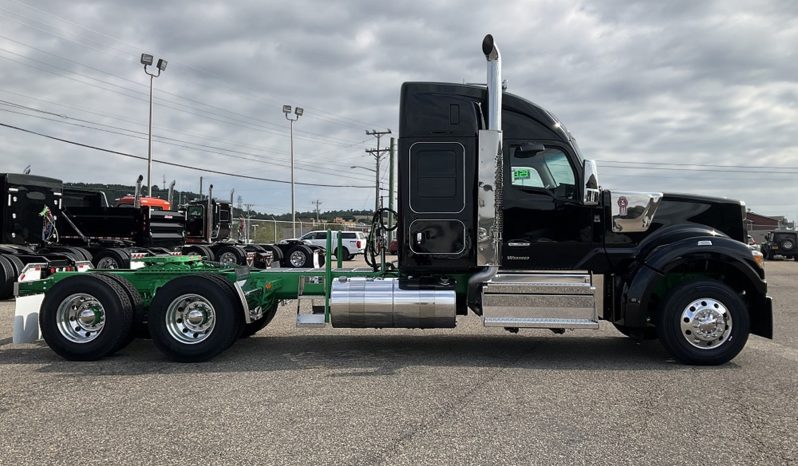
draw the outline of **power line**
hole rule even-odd
[[[238,115],[244,119],[238,117],[225,115],[203,109],[196,109],[192,106],[157,96],[155,103],[162,107],[187,113],[193,115],[231,125],[243,125],[280,136],[285,138],[285,134],[276,123],[256,119],[246,115],[224,109],[221,110],[232,115]],[[0,48],[1,51],[41,65],[78,76],[82,78],[101,83],[112,88],[97,85],[30,64],[1,55],[0,58],[45,72],[83,84],[89,84],[100,89],[122,95],[126,97],[141,101],[149,101],[143,97],[144,93],[137,90],[81,73],[40,60],[22,55],[6,49]],[[296,138],[316,142],[320,142],[330,144],[345,145],[353,141],[323,136],[313,133],[300,131]],[[193,99],[177,96],[182,99],[192,101],[204,106],[215,109],[221,108],[213,105],[200,102]],[[133,95],[113,88],[117,88],[125,91],[134,93]],[[114,77],[118,76],[105,72]],[[204,112],[200,114],[195,110]]]
[[[58,117],[59,119],[50,118],[6,109],[0,109],[2,111],[59,123],[137,139],[144,139],[147,133],[130,129],[72,117],[65,115],[16,104],[0,99],[0,105],[6,105],[38,112]],[[158,142],[163,144],[220,155],[226,157],[235,158],[270,165],[288,167],[287,162],[283,163],[274,160],[264,159],[261,155],[223,147],[207,145],[159,135],[152,135],[156,139],[164,139]],[[322,169],[316,164],[303,162],[299,168],[300,170],[348,178],[360,181],[366,181],[365,178],[340,174],[340,172]],[[68,119],[90,124],[87,125],[67,122],[62,119]],[[95,125],[118,130],[113,131],[88,125]],[[256,158],[238,156],[233,154],[249,155]],[[233,153],[232,154],[222,153],[217,150]],[[134,134],[127,134],[118,131],[124,131]]]
[[[105,37],[124,45],[136,54],[145,47],[128,43],[109,34],[89,28],[83,24],[76,22],[53,13],[27,4],[18,0],[14,1],[25,7],[50,16],[94,34]],[[372,125],[367,123],[312,107],[314,111],[310,116],[336,124],[358,128]],[[84,43],[65,37],[50,30],[43,29],[15,18],[15,21],[49,34],[80,45],[88,45],[98,51],[106,51],[93,45]],[[36,22],[48,28],[55,27],[37,18],[29,18],[17,12],[1,8],[0,9],[17,17]],[[218,74],[183,63],[182,66],[201,74],[207,75],[217,78],[223,78]],[[279,104],[277,99],[250,90],[245,93]],[[120,54],[128,55],[126,51],[109,45],[106,40],[100,43],[108,49],[115,51]],[[224,79],[219,79],[222,85],[236,92],[241,92],[242,89],[228,85]]]
[[[286,157],[287,162],[289,153],[269,147],[251,145],[243,143],[239,141],[217,137],[210,137],[205,134],[199,134],[183,130],[179,130],[156,124],[156,128],[198,139],[202,139],[217,142],[228,142],[233,143],[238,147],[249,148],[269,154]],[[136,125],[140,125],[141,121],[136,121],[117,116],[91,110],[84,108],[31,96],[17,92],[4,89],[0,89],[0,92],[72,110],[88,114],[120,121]],[[329,150],[320,152],[314,152],[312,156],[317,157],[334,153],[339,152],[343,149],[364,144],[369,139],[365,139],[357,142]],[[16,103],[11,102],[11,104],[24,107],[34,111],[52,114],[56,116],[74,119],[78,121],[83,120],[61,114],[26,106]],[[359,156],[355,154],[349,155],[339,155],[338,159],[354,158]],[[96,122],[91,123],[110,127],[114,126]],[[172,140],[173,139],[163,136],[156,136],[159,138]],[[126,129],[126,131],[134,131]]]
[[[752,171],[746,167],[740,166],[741,169],[734,169],[726,170],[718,168],[698,168],[676,167],[639,166],[630,166],[636,164],[636,162],[613,162],[609,163],[609,167],[614,169],[633,170],[656,170],[677,171],[700,172],[727,173],[756,174],[769,174],[773,175],[788,174],[798,174],[798,167],[760,167],[769,169],[769,171]],[[600,162],[607,165],[608,162]]]
[[[147,160],[147,157],[140,156],[113,150],[65,139],[23,128],[3,123],[0,123],[0,126],[31,134],[73,145],[90,149],[122,156],[142,160]],[[249,175],[226,172],[217,170],[198,167],[155,159],[153,159],[153,162],[171,166],[204,172],[240,178],[262,181],[286,184],[290,184],[290,181],[259,177]],[[372,189],[372,186],[350,185],[338,185],[298,182],[294,184],[318,187],[349,188],[365,188]]]
[[[798,166],[765,166],[743,165],[727,165],[711,164],[689,163],[656,162],[625,161],[621,160],[597,160],[597,162],[611,164],[633,164],[637,165],[678,166],[690,167],[692,166],[705,167],[728,168],[753,169],[758,169],[773,170],[774,168],[783,169],[793,169],[798,170]]]

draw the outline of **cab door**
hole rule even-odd
[[[564,146],[534,141],[510,140],[505,142],[502,268],[513,270],[574,270],[588,268],[585,262],[601,248],[600,240],[594,232],[595,209],[581,204],[580,197],[580,173],[577,169],[576,157]]]

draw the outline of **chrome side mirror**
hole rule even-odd
[[[599,187],[596,162],[592,160],[585,160],[583,174],[584,178],[583,191],[583,205],[598,205],[600,198],[600,191]]]

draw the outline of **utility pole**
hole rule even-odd
[[[204,177],[200,176],[199,190],[200,196],[200,200],[202,200],[204,196],[203,195],[203,178]]]
[[[376,162],[375,201],[375,212],[379,210],[380,206],[380,164],[382,152],[387,152],[387,149],[381,150],[380,147],[381,136],[391,134],[390,128],[383,131],[373,130],[366,130],[366,135],[376,136],[377,140],[377,146],[376,150],[372,149],[365,151],[375,157]]]
[[[315,200],[317,201],[311,202],[316,206],[315,210],[316,214],[316,222],[319,223],[319,219],[320,209],[319,207],[323,202],[319,200]]]

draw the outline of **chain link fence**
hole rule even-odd
[[[232,238],[255,243],[275,243],[285,239],[294,238],[292,222],[267,219],[239,219],[233,226]],[[333,223],[296,221],[296,239],[309,232],[319,230],[358,231],[368,235],[369,225],[362,223]]]

